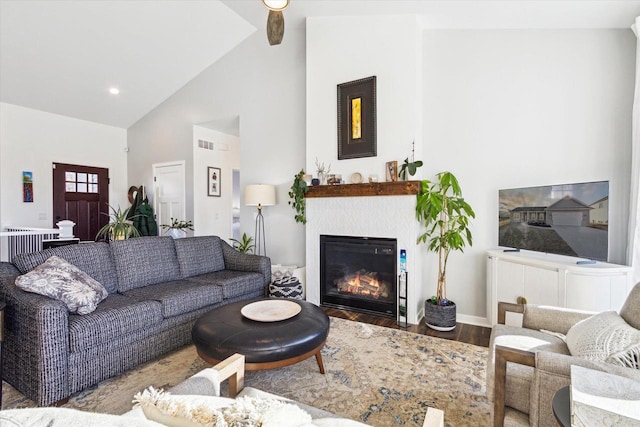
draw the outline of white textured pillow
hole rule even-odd
[[[149,387],[141,393],[135,394],[133,402],[140,405],[147,419],[155,421],[171,427],[191,427],[208,426],[225,427],[229,426],[240,427],[260,426],[265,427],[299,427],[311,425],[311,416],[297,406],[275,399],[264,399],[244,396],[234,399],[221,397],[176,395]]]
[[[606,311],[590,317],[577,323],[567,332],[566,343],[571,355],[594,361],[600,361],[633,368],[640,369],[640,331],[630,326],[614,311]]]
[[[15,285],[28,292],[37,293],[63,302],[71,313],[86,314],[93,312],[96,308],[97,304],[108,296],[107,290],[96,280],[63,259],[53,255],[43,263],[27,273],[16,278]]]

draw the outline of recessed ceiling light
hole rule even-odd
[[[120,92],[119,88],[113,87],[109,89],[109,93],[110,93],[114,95],[118,95]]]

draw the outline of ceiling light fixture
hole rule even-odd
[[[267,24],[267,35],[270,46],[281,44],[284,34],[284,21],[283,10],[287,8],[289,4],[289,0],[262,0],[263,4],[269,9]]]
[[[109,93],[113,95],[117,95],[121,92],[120,91],[119,89],[115,87],[111,87],[109,90]]]

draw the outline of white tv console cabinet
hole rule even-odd
[[[492,325],[497,323],[497,301],[516,303],[518,297],[522,296],[531,304],[550,305],[575,309],[593,311],[619,310],[632,288],[630,267],[602,262],[591,264],[576,264],[579,258],[567,257],[527,251],[515,252],[505,252],[501,250],[488,251],[487,260],[487,305],[488,319]]]

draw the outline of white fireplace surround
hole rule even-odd
[[[416,195],[388,196],[327,197],[306,199],[306,270],[307,274],[306,295],[307,300],[315,304],[320,305],[320,235],[392,238],[397,239],[398,257],[397,263],[399,268],[400,249],[407,249],[408,293],[408,322],[416,325],[423,316],[423,307],[424,299],[421,275],[422,270],[416,238],[420,227],[415,217]]]

